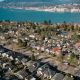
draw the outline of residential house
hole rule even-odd
[[[6,74],[3,78],[3,79],[0,80],[19,80],[18,77],[17,77],[14,75],[10,75],[10,73],[8,74],[7,72]]]
[[[64,75],[60,73],[56,73],[51,80],[63,80],[64,76]]]
[[[29,59],[23,58],[21,61],[23,65],[26,65],[26,63],[28,60]]]
[[[18,71],[15,75],[20,79],[23,80],[36,80],[35,76],[34,78],[33,75],[30,74],[32,73],[28,73],[30,72],[23,70]]]
[[[29,35],[29,37],[34,39],[35,37],[35,35]]]
[[[4,63],[3,64],[3,68],[7,70],[11,70],[10,71],[15,67],[10,63],[6,63],[8,62]]]
[[[60,63],[58,66],[58,70],[64,71],[67,70],[68,66],[68,63],[66,62],[62,62],[64,63]]]
[[[28,74],[25,70],[21,70],[16,73],[15,74],[19,79],[28,80],[27,78]]]
[[[43,45],[41,48],[41,51],[45,51],[45,49]]]
[[[28,77],[27,75],[27,80],[38,80],[36,78],[31,75],[29,75]]]
[[[5,40],[5,39],[4,35],[0,35],[0,39]]]
[[[7,57],[7,54],[6,53],[2,53],[2,57]]]
[[[74,74],[76,76],[80,77],[80,70],[76,70]]]
[[[15,57],[15,53],[11,51],[10,51],[6,52],[6,53],[9,59],[10,58],[12,61]]]
[[[67,75],[62,79],[65,80],[74,80],[74,78],[70,76],[67,76]]]
[[[50,53],[50,50],[49,49],[45,49],[46,52],[49,53]]]
[[[53,47],[51,50],[52,54],[59,55],[60,53],[60,48],[58,47]]]
[[[80,52],[80,42],[78,42],[75,44],[75,48]]]
[[[49,65],[48,64],[44,64],[44,65],[39,68],[38,67],[37,74],[38,76],[42,76],[44,78],[50,79],[54,76],[56,72],[50,69]]]
[[[36,72],[37,69],[43,65],[43,63],[37,61],[33,62],[35,61],[29,61],[27,64],[28,68],[30,72]]]
[[[14,44],[15,43],[18,43],[18,39],[13,39]]]

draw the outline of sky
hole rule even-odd
[[[0,2],[3,1],[5,0],[0,0]]]

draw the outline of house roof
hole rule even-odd
[[[33,63],[29,66],[29,70],[32,72],[36,70],[41,66],[42,66],[42,63],[40,62],[35,62]]]
[[[19,80],[18,77],[17,77],[13,75],[9,75],[2,77],[5,78],[0,80]]]
[[[56,72],[52,70],[48,64],[47,63],[45,64],[44,65],[40,67],[42,71],[42,73],[52,77],[54,76]]]
[[[76,76],[80,77],[80,70],[76,70],[78,71],[75,71],[75,76]]]
[[[76,48],[79,48],[80,46],[80,42],[77,42],[75,45]]]
[[[26,58],[23,58],[21,61],[25,63],[28,61]]]
[[[53,77],[56,73],[56,72],[52,70],[49,68],[46,70],[45,68],[44,73],[45,74],[48,76],[49,76]]]
[[[50,50],[53,52],[58,52],[60,50],[59,47],[55,47]]]
[[[36,78],[31,75],[30,75],[26,77],[28,78],[26,79],[31,80],[36,80]]]
[[[28,76],[28,74],[25,70],[21,70],[17,72],[17,74],[22,76],[24,78]]]
[[[60,73],[56,73],[51,80],[63,80],[64,76],[64,75]]]
[[[69,76],[65,76],[63,80],[74,80],[74,78]]]
[[[45,65],[41,66],[41,69],[44,70],[49,68],[49,65],[47,64],[43,64]]]
[[[67,70],[68,67],[69,66],[63,63],[61,63],[58,65],[58,69],[62,71]]]

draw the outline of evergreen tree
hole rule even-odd
[[[33,53],[31,57],[32,61],[35,61],[35,55]]]

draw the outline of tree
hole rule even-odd
[[[18,39],[18,45],[21,45],[22,44],[22,40],[20,39]]]
[[[77,33],[75,31],[73,35],[72,34],[72,39],[76,41],[78,40]]]
[[[68,62],[71,64],[69,65],[76,66],[78,65],[78,61],[75,54],[73,53],[71,53],[68,59]]]
[[[6,20],[4,21],[10,23],[10,20]]]
[[[48,21],[45,20],[44,23],[46,25],[48,25]]]
[[[76,57],[74,53],[71,53],[70,55],[70,59],[74,59]]]
[[[50,19],[48,23],[49,23],[50,26],[51,24],[51,20]]]
[[[4,76],[4,71],[2,67],[0,67],[0,78],[3,78]]]
[[[4,21],[0,20],[0,24],[1,23]]]
[[[21,47],[25,47],[26,46],[26,42],[24,42],[20,39],[18,39],[18,45]]]
[[[71,26],[71,31],[74,31],[74,25]]]
[[[65,32],[66,31],[68,30],[68,27],[65,21],[64,22],[62,26]]]
[[[32,54],[31,59],[33,61],[35,61],[35,56],[36,55]]]
[[[15,59],[10,62],[12,63],[10,64],[15,65]]]

